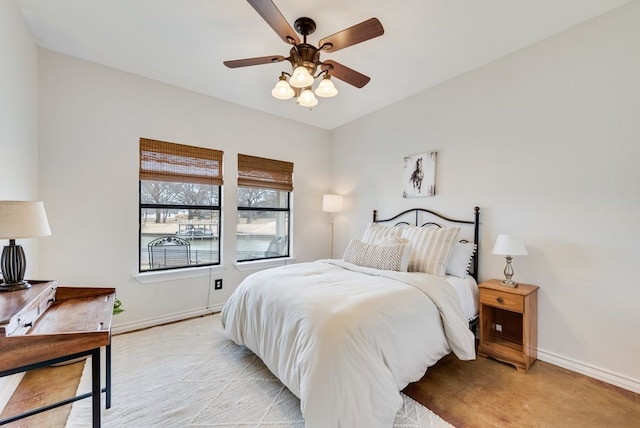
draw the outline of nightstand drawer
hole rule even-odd
[[[482,289],[480,295],[480,302],[483,304],[520,313],[524,312],[524,296],[490,289]]]

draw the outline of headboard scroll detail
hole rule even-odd
[[[414,218],[413,225],[422,227],[429,226],[433,226],[442,227],[442,225],[434,221],[430,221],[420,224],[420,214],[422,213],[433,216],[439,219],[443,220],[452,224],[469,225],[473,226],[473,241],[476,246],[476,250],[473,256],[473,263],[469,270],[470,275],[478,282],[479,258],[479,222],[480,208],[476,206],[474,209],[474,216],[473,220],[463,220],[451,218],[430,210],[422,208],[417,208],[406,210],[391,217],[386,219],[378,219],[378,211],[373,209],[373,223],[380,223],[391,222],[404,216],[413,214]],[[393,226],[411,225],[411,223],[404,221],[399,221]],[[470,242],[464,239],[460,242]]]

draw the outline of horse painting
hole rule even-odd
[[[421,192],[422,182],[424,177],[424,173],[422,163],[422,157],[416,158],[415,167],[411,175],[410,180],[414,189],[419,193]]]
[[[410,156],[404,158],[404,174],[403,197],[435,196],[435,186],[436,156],[437,152],[428,152],[422,154]]]

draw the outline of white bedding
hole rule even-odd
[[[308,428],[346,427],[389,428],[403,403],[399,392],[409,383],[420,379],[428,368],[452,350],[461,360],[475,359],[474,339],[453,288],[442,278],[428,274],[382,271],[362,267],[336,260],[325,260],[312,263],[295,264],[258,272],[246,278],[233,294],[223,309],[221,317],[227,336],[237,343],[246,346],[259,356],[267,366],[301,401],[301,410]]]
[[[463,313],[468,320],[472,320],[478,315],[479,301],[479,288],[477,282],[472,276],[468,275],[464,278],[457,277],[452,275],[447,275],[445,278],[448,283],[453,287],[460,301],[462,310]]]

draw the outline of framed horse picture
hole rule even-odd
[[[436,191],[436,162],[437,152],[433,151],[415,155],[404,157],[403,184],[403,198],[434,196]]]

